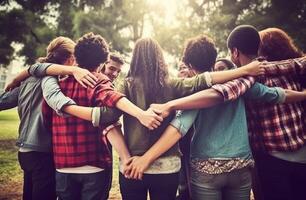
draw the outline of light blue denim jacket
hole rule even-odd
[[[257,100],[274,103],[279,103],[285,101],[285,94],[283,89],[279,88],[270,88],[256,82],[244,95],[233,101],[223,103],[223,104],[214,107],[197,110],[182,111],[182,113],[178,113],[175,119],[170,123],[180,131],[182,135],[185,135],[191,126],[195,123],[195,133],[191,142],[191,158],[198,158],[206,161],[209,158],[219,159],[240,158],[244,159],[251,158],[251,152],[249,144],[244,100],[247,99]]]
[[[44,126],[43,122],[43,118],[41,110],[41,106],[43,98],[43,91],[41,87],[42,79],[32,76],[22,82],[20,86],[9,92],[5,92],[0,95],[0,110],[9,109],[18,106],[18,112],[20,120],[19,131],[19,135],[16,144],[17,146],[40,152],[52,152],[51,134]],[[44,92],[46,100],[49,105],[56,110],[60,110],[64,105],[70,104],[74,104],[76,103],[69,98],[67,98],[63,95],[56,98],[58,99],[54,99],[49,95],[48,97],[49,92],[54,91],[54,84],[47,84],[46,82]],[[45,73],[46,69],[52,64],[46,64],[39,63],[34,65],[29,68],[29,73],[36,76],[39,76]]]

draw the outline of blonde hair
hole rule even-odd
[[[37,61],[42,63],[44,62],[60,64],[64,64],[67,60],[69,58],[74,54],[74,50],[75,46],[76,45],[74,41],[67,37],[60,36],[52,40],[49,44],[46,50],[47,55],[44,57],[39,57]]]

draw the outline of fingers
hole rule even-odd
[[[78,81],[80,85],[81,84],[84,88],[88,88],[87,87],[82,81]]]
[[[97,81],[92,77],[96,77],[90,73],[91,74],[88,74],[83,78],[90,82],[93,86],[96,85]]]
[[[94,80],[94,84],[97,84],[95,83],[99,80],[98,79],[94,74],[90,73],[88,75],[90,78]]]

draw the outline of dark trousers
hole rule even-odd
[[[290,162],[283,160],[277,158],[265,153],[261,153],[255,152],[254,156],[258,172],[258,178],[260,185],[263,199],[268,200],[306,200],[306,164]]]
[[[126,179],[120,172],[119,177],[120,189],[123,200],[146,200],[148,191],[151,200],[175,200],[178,185],[179,177],[179,173],[167,174],[144,174],[144,175],[142,180]]]
[[[24,173],[23,196],[23,200],[56,200],[55,185],[55,171],[52,153],[35,152],[33,151],[31,152],[19,152],[18,157],[20,165]]]
[[[60,200],[104,200],[108,199],[109,190],[109,179],[108,172],[104,170],[100,172],[87,174],[83,174],[65,173],[56,172],[56,192]]]

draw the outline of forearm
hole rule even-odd
[[[124,140],[124,138],[122,134],[121,129],[116,127],[116,128],[111,129],[107,134],[106,136],[109,141],[115,150],[118,154],[120,158],[123,162],[130,158],[130,154]]]
[[[151,163],[159,157],[168,150],[175,144],[177,143],[182,136],[176,128],[170,125],[166,128],[166,130],[165,131],[159,139],[143,156],[143,157]]]
[[[299,101],[303,101],[306,100],[306,90],[305,90],[301,92],[285,89],[285,93],[286,97],[285,99],[285,103],[290,103]]]
[[[63,108],[63,111],[71,115],[88,121],[92,121],[92,109],[94,108],[81,106],[75,105],[68,105]]]
[[[53,64],[47,68],[46,71],[46,75],[54,76],[61,75],[73,75],[73,74],[76,70],[78,67],[73,66],[69,66],[56,64]]]
[[[211,107],[218,104],[223,102],[223,97],[220,93],[213,89],[208,89],[196,93],[189,96],[178,99],[173,100],[168,102],[169,108],[170,106],[171,111],[176,110],[196,109],[203,108]]]
[[[212,84],[217,84],[226,82],[234,79],[239,78],[243,76],[249,75],[249,73],[245,69],[244,67],[240,67],[232,70],[221,71],[215,72],[210,72],[210,75],[212,80]]]
[[[138,107],[127,99],[126,97],[123,97],[119,99],[116,104],[116,107],[121,110],[134,117],[138,119],[141,115],[143,111],[143,110]]]

